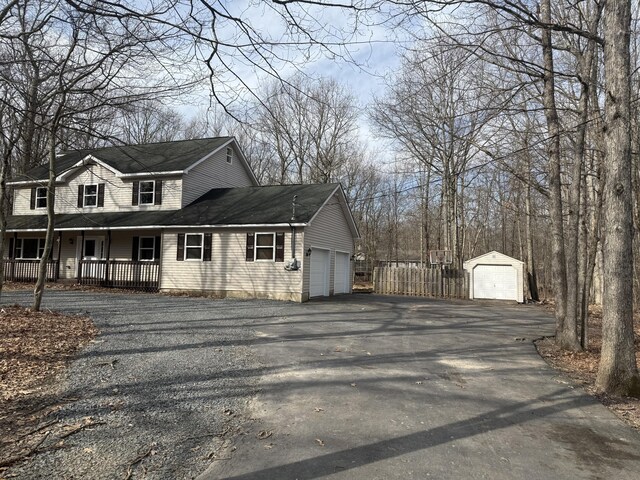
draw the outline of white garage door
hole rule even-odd
[[[310,280],[309,293],[310,297],[325,296],[329,296],[329,266],[330,252],[326,250],[314,248],[312,250],[310,263],[311,267],[310,274]]]
[[[509,265],[477,265],[473,271],[473,278],[474,298],[483,299],[489,299],[518,300],[517,289],[517,273],[516,269]]]
[[[349,293],[350,289],[349,287],[350,267],[349,254],[340,252],[336,252],[334,283],[334,294]]]

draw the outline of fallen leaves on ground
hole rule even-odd
[[[51,381],[64,367],[73,354],[97,335],[98,330],[87,317],[63,315],[49,310],[38,312],[19,306],[8,306],[0,309],[0,411],[4,412],[0,419],[0,464],[10,464],[36,452],[53,431],[68,427],[66,436],[97,423],[90,419],[83,425],[63,426],[46,418],[61,408],[64,403],[75,399],[58,398],[55,394],[49,395],[56,387]]]
[[[553,338],[545,338],[536,342],[536,346],[540,355],[554,368],[561,371],[571,378],[584,386],[585,390],[596,398],[620,418],[633,427],[640,430],[640,399],[627,397],[617,397],[596,392],[595,383],[600,357],[602,338],[601,334],[602,328],[602,307],[591,307],[590,311],[588,331],[588,348],[582,352],[574,352],[562,351],[556,346]],[[640,366],[640,314],[636,314],[634,320],[634,329],[636,337],[636,356],[637,362]]]
[[[268,438],[272,436],[272,431],[261,430],[257,435],[256,435],[259,440],[263,440]]]
[[[0,309],[0,402],[12,401],[33,392],[44,379],[58,372],[64,365],[68,358],[82,346],[88,343],[97,333],[97,329],[87,317],[67,316],[47,310],[35,312],[20,306],[11,306]]]

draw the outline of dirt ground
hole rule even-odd
[[[586,391],[598,399],[621,419],[634,428],[640,430],[640,398],[616,397],[596,392],[595,381],[599,362],[601,345],[602,311],[600,307],[592,307],[590,313],[588,335],[588,347],[586,351],[574,353],[561,351],[556,347],[553,338],[546,338],[535,343],[539,353],[553,368],[561,371],[584,387]],[[636,356],[638,365],[640,365],[640,314],[636,314],[634,321]]]
[[[88,417],[82,424],[62,425],[55,421],[42,423],[42,419],[64,404],[65,399],[57,398],[57,376],[62,373],[70,357],[80,348],[92,340],[99,332],[87,317],[62,315],[48,310],[33,312],[26,308],[18,306],[0,308],[0,413],[0,479],[4,468],[21,461],[37,453],[47,437],[58,440],[56,444],[61,449],[65,438],[80,430],[91,426],[92,421]]]

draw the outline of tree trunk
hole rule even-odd
[[[532,301],[537,302],[539,301],[539,295],[537,281],[537,277],[534,258],[533,234],[532,221],[531,196],[531,188],[529,183],[526,186],[525,208],[526,224],[526,241],[527,261],[526,265],[527,269],[527,277],[530,297]]]
[[[50,140],[48,156],[49,176],[47,188],[47,229],[46,233],[44,251],[39,263],[38,275],[34,291],[33,311],[40,311],[41,304],[47,277],[47,266],[54,239],[54,222],[55,178],[55,173],[54,169],[55,165],[56,129],[52,128]]]
[[[603,167],[605,177],[603,211],[607,224],[604,234],[603,252],[604,270],[603,320],[601,357],[596,382],[597,390],[617,395],[640,395],[640,381],[635,357],[632,302],[633,296],[632,198],[631,181],[630,92],[630,16],[631,0],[610,0],[605,3],[603,21],[605,84],[605,159]]]
[[[541,35],[542,51],[545,71],[544,75],[543,102],[549,137],[548,153],[549,157],[548,173],[549,179],[549,204],[552,232],[552,271],[555,302],[556,330],[556,343],[563,349],[575,350],[580,349],[576,330],[565,326],[566,312],[567,286],[566,260],[564,245],[564,237],[561,174],[560,139],[560,126],[555,99],[555,78],[551,30],[543,27]],[[547,24],[551,24],[551,13],[550,0],[542,0],[540,6],[541,20]]]
[[[5,248],[5,240],[7,225],[7,214],[6,189],[6,180],[9,170],[9,152],[3,156],[2,163],[0,166],[0,297],[1,297],[4,280],[5,266],[4,260]]]

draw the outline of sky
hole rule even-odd
[[[300,71],[311,78],[330,77],[345,85],[357,99],[363,113],[359,122],[362,140],[374,150],[380,149],[379,141],[372,131],[366,116],[365,109],[375,96],[381,96],[385,89],[385,77],[397,70],[399,62],[398,34],[381,25],[376,25],[373,18],[366,18],[355,27],[354,21],[346,9],[308,6],[303,10],[298,8],[295,16],[314,36],[335,45],[324,48],[317,45],[306,46],[307,38],[291,36],[291,30],[280,14],[269,7],[269,3],[256,0],[222,0],[217,3],[232,15],[240,17],[266,40],[280,45],[273,47],[270,59],[277,75],[286,78]],[[257,61],[258,67],[242,58],[239,50],[229,47],[221,47],[221,56],[233,74],[226,72],[219,72],[221,80],[218,92],[221,98],[233,108],[239,107],[265,84],[272,80],[273,76],[261,69],[266,66],[262,60]],[[233,22],[217,22],[216,33],[223,42],[232,45],[247,43],[247,39]],[[190,101],[182,113],[195,110],[192,105],[209,103],[210,89],[205,85]],[[305,44],[291,47],[281,44],[293,40]],[[343,43],[346,34],[348,42]]]

